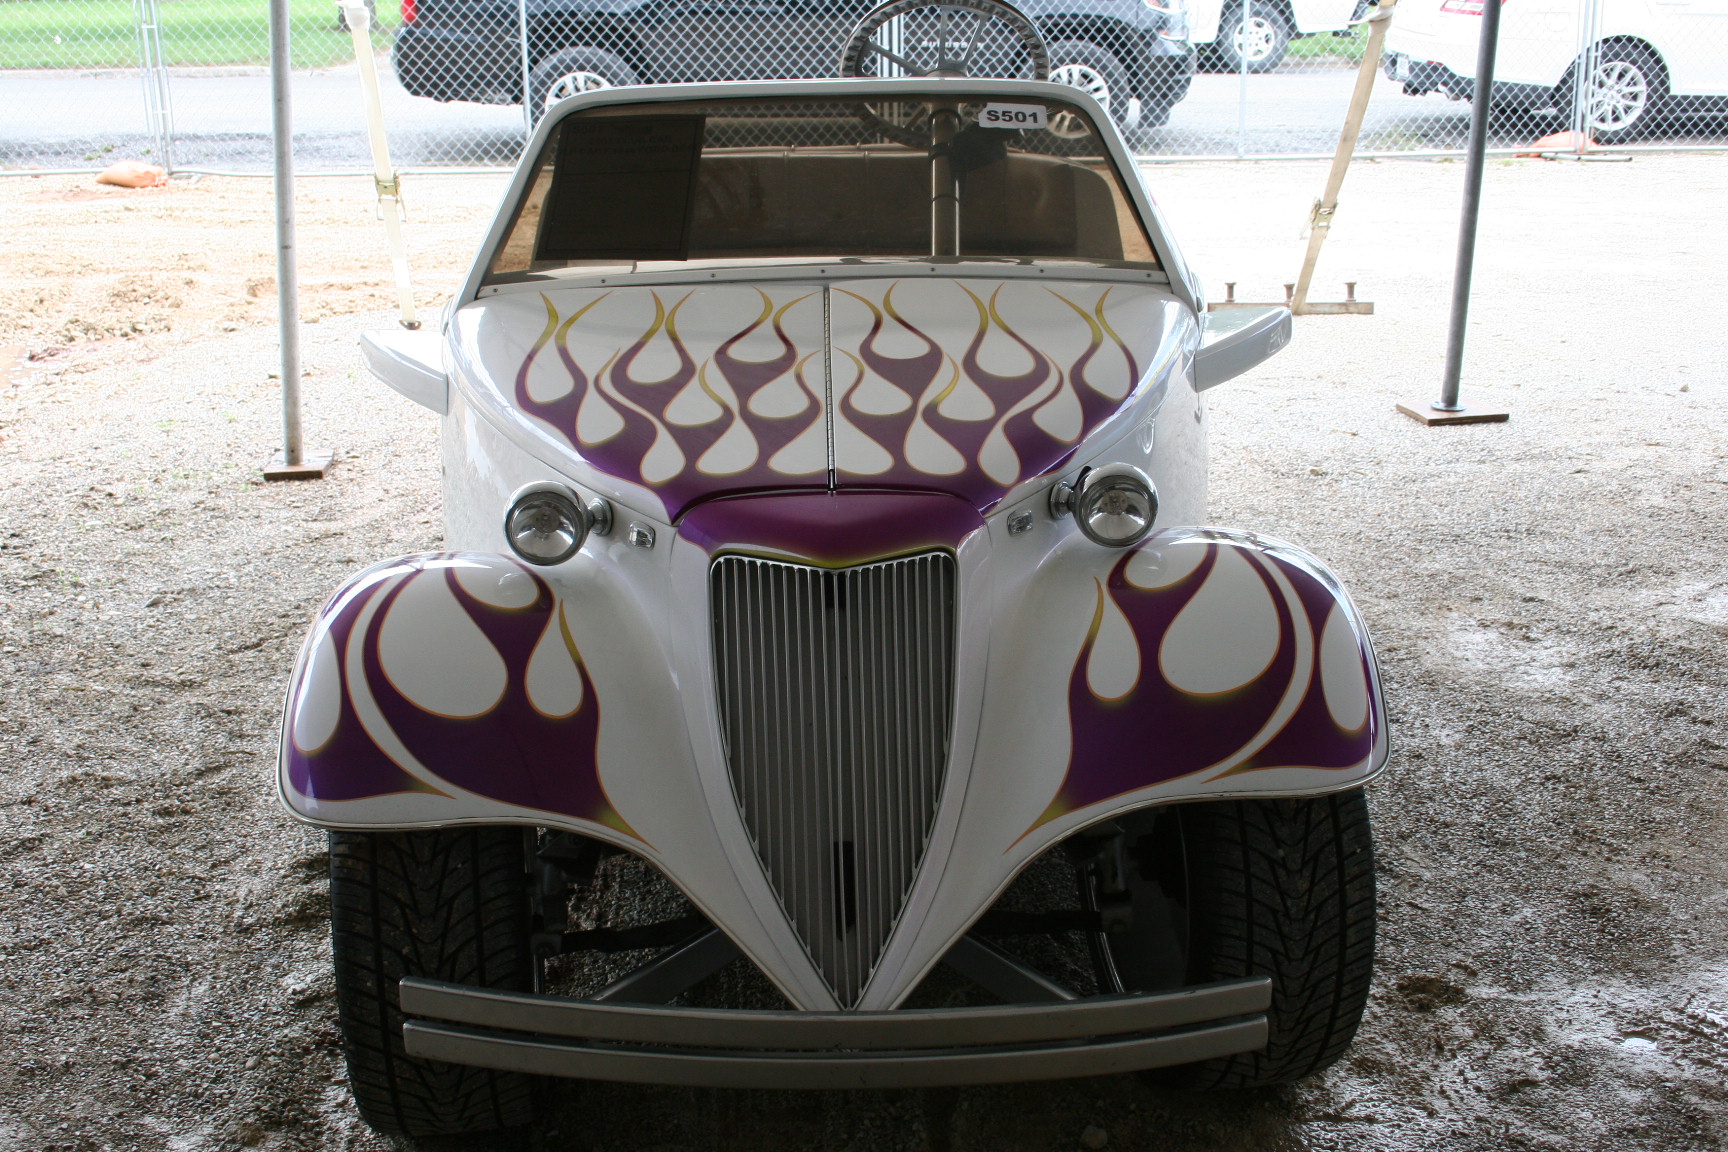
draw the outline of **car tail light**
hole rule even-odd
[[[401,0],[401,19],[403,24],[408,25],[416,23],[418,18],[418,0]]]

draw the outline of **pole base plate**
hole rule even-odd
[[[308,451],[302,453],[302,462],[291,466],[286,463],[284,450],[278,449],[263,470],[263,478],[268,481],[307,480],[324,478],[334,464],[334,452],[330,450]]]
[[[1426,402],[1398,402],[1395,409],[1427,426],[1435,426],[1506,422],[1510,419],[1507,411],[1468,406],[1457,411],[1447,411],[1436,409]]]

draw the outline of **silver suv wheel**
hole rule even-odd
[[[1112,108],[1112,96],[1108,81],[1102,73],[1086,64],[1068,63],[1052,69],[1050,76],[1052,82],[1068,85],[1084,91],[1109,112]]]
[[[553,80],[546,93],[544,104],[548,107],[570,97],[583,93],[613,87],[612,83],[604,76],[588,71],[577,71],[560,76]]]
[[[1244,59],[1252,66],[1268,59],[1274,52],[1280,29],[1266,16],[1255,14],[1239,23],[1234,33],[1233,44],[1238,57]]]
[[[1602,62],[1591,78],[1587,99],[1587,127],[1600,131],[1619,131],[1628,128],[1644,114],[1650,102],[1650,84],[1642,70],[1630,61],[1611,60]]]

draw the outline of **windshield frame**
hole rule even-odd
[[[1083,92],[1067,85],[1019,80],[923,77],[887,80],[834,79],[803,81],[752,81],[604,89],[568,99],[542,119],[523,154],[457,300],[457,305],[510,290],[543,290],[554,282],[558,285],[687,282],[691,277],[741,279],[888,274],[883,265],[904,269],[907,265],[956,274],[1001,275],[1017,269],[1037,276],[1058,267],[1071,276],[1167,282],[1172,293],[1197,312],[1203,305],[1201,292],[1145,188],[1138,165],[1126,149],[1109,115]],[[776,258],[766,266],[723,260],[692,261],[688,267],[642,269],[614,267],[588,274],[563,272],[556,278],[484,285],[492,260],[507,237],[538,168],[539,159],[551,132],[567,116],[599,106],[785,97],[812,97],[828,100],[915,98],[959,99],[1016,96],[1058,100],[1080,107],[1094,121],[1095,131],[1163,270],[1152,274],[1140,266],[1116,269],[1103,262],[975,257]]]

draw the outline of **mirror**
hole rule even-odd
[[[1194,388],[1202,391],[1240,375],[1274,355],[1289,343],[1293,328],[1291,311],[1283,306],[1236,307],[1205,313],[1201,319],[1201,344],[1194,361]]]
[[[438,331],[378,330],[363,333],[360,341],[363,358],[369,371],[392,389],[411,400],[441,414],[448,410],[448,381],[442,366],[442,334]]]

